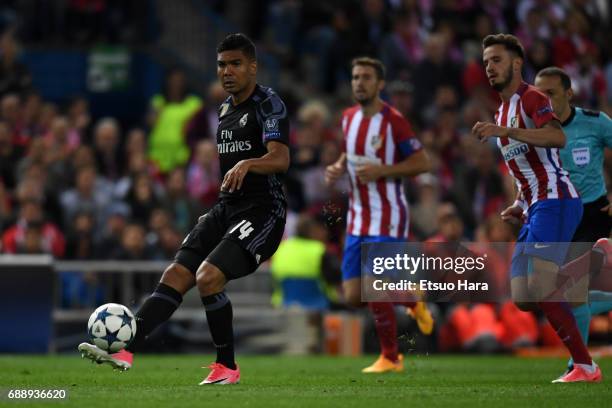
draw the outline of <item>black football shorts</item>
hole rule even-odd
[[[286,216],[286,204],[278,200],[270,201],[242,200],[221,200],[208,212],[199,218],[198,223],[185,238],[175,257],[175,262],[182,265],[195,274],[204,260],[218,267],[224,274],[228,280],[239,278],[254,272],[260,264],[271,257],[279,245],[284,232]]]

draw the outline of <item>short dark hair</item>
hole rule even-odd
[[[502,45],[509,51],[515,53],[519,57],[524,60],[525,58],[525,53],[524,48],[520,41],[516,36],[509,34],[492,34],[485,37],[482,42],[482,46],[483,50],[488,47],[494,45]]]
[[[256,48],[254,44],[251,39],[242,33],[234,33],[228,35],[221,41],[217,47],[217,53],[232,50],[239,50],[243,52],[245,56],[251,60],[257,60]]]
[[[386,71],[384,64],[380,60],[373,58],[363,56],[365,57],[358,57],[352,60],[351,67],[352,69],[356,66],[368,66],[373,67],[375,71],[378,79],[383,80],[385,79]]]
[[[546,77],[557,76],[560,78],[562,86],[566,90],[570,89],[572,85],[571,80],[568,74],[564,70],[560,68],[555,66],[551,66],[541,70],[537,73],[536,77]]]

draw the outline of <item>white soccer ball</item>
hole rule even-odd
[[[136,332],[136,321],[132,312],[125,306],[114,303],[109,303],[100,306],[92,313],[88,321],[88,333],[92,342],[99,348],[111,353],[115,353],[125,348],[134,339]]]

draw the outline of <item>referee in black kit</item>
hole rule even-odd
[[[271,257],[276,250],[283,235],[286,217],[286,201],[282,188],[281,177],[287,170],[290,162],[288,144],[289,122],[285,104],[272,89],[261,86],[256,82],[257,66],[256,50],[252,41],[242,33],[228,35],[217,47],[217,75],[223,87],[230,95],[219,108],[219,125],[217,131],[217,143],[223,180],[219,199],[213,208],[199,219],[197,224],[184,240],[172,264],[165,270],[159,284],[137,313],[137,331],[135,339],[126,349],[111,355],[89,343],[82,343],[78,348],[86,357],[125,370],[132,367],[133,354],[153,330],[168,319],[179,306],[185,293],[196,285],[205,308],[208,324],[217,352],[216,362],[210,365],[211,371],[200,384],[231,384],[240,382],[240,371],[235,362],[231,303],[224,290],[227,282],[253,273],[261,263]]]

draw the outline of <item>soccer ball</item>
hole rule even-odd
[[[136,321],[132,312],[126,307],[122,305],[114,303],[109,303],[100,306],[92,313],[88,321],[88,333],[92,342],[99,348],[111,353],[115,353],[125,348],[133,339],[136,333]]]

